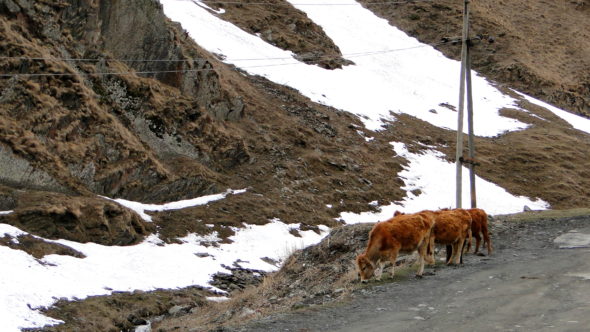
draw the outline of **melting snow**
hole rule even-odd
[[[293,58],[293,54],[270,45],[257,36],[249,34],[230,23],[216,17],[206,10],[189,1],[161,0],[166,15],[175,21],[179,21],[197,43],[211,52],[224,54],[227,61],[253,74],[262,75],[275,82],[293,87],[312,100],[357,114],[368,129],[379,130],[386,120],[393,120],[391,113],[408,113],[442,128],[457,129],[456,113],[440,104],[457,105],[460,62],[445,58],[440,52],[412,38],[352,0],[338,1],[351,6],[310,6],[305,4],[319,4],[317,0],[289,0],[293,5],[303,11],[331,37],[344,55],[356,63],[338,70],[329,70],[299,62]],[[473,74],[476,135],[494,136],[507,131],[526,128],[526,124],[499,115],[498,110],[506,107],[517,108],[515,100],[499,91],[482,77]]]
[[[520,92],[514,91],[518,94],[525,98],[529,102],[542,107],[550,111],[570,124],[573,128],[590,134],[590,119],[575,115],[571,113],[567,112],[549,104]]]
[[[144,211],[162,211],[182,209],[195,206],[207,204],[211,202],[223,199],[229,194],[240,194],[246,192],[245,188],[240,190],[229,190],[224,193],[204,196],[196,198],[161,204],[148,204],[122,199],[112,199],[104,196],[102,197],[116,202],[136,212],[146,221],[150,222],[152,221],[151,217]]]
[[[427,209],[435,209],[455,206],[455,179],[456,165],[444,160],[441,152],[430,150],[420,154],[413,154],[408,151],[403,143],[392,143],[397,154],[407,159],[410,163],[397,175],[405,181],[405,185],[402,189],[406,190],[407,195],[402,201],[381,207],[380,213],[364,212],[359,214],[346,212],[341,214],[340,218],[347,223],[374,222],[385,220],[391,218],[396,210],[409,213]],[[549,204],[539,199],[534,201],[522,196],[513,196],[501,187],[476,176],[476,183],[478,206],[490,214],[501,214],[519,212],[526,205],[533,209],[548,209]],[[469,189],[469,174],[467,168],[463,168],[463,206],[469,206],[470,202]],[[412,192],[416,190],[420,191],[417,195]]]
[[[153,290],[159,288],[176,288],[197,285],[208,287],[212,274],[225,270],[222,265],[230,266],[239,258],[241,267],[270,271],[278,268],[260,259],[266,257],[280,261],[293,251],[318,242],[328,233],[328,227],[320,226],[321,234],[310,231],[299,231],[300,237],[293,236],[288,232],[294,228],[299,229],[300,225],[289,225],[275,219],[264,225],[247,225],[242,229],[235,229],[236,234],[229,238],[232,243],[209,246],[218,239],[215,233],[208,236],[189,235],[180,239],[182,244],[165,244],[155,235],[151,235],[141,243],[133,246],[105,246],[92,243],[79,243],[65,240],[47,241],[63,244],[83,253],[87,257],[82,259],[69,256],[49,255],[38,261],[25,252],[0,246],[0,254],[3,264],[0,274],[0,323],[3,331],[16,331],[21,328],[57,324],[61,322],[40,314],[36,308],[51,305],[60,298],[81,299],[93,295],[107,295],[114,291]],[[15,237],[26,233],[10,225],[0,224],[0,238],[5,234]],[[175,202],[167,206],[180,206],[186,203]]]

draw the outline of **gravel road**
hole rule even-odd
[[[349,301],[340,304],[321,306],[287,314],[274,315],[234,330],[244,331],[413,331],[590,331],[590,216],[572,218],[539,220],[530,222],[493,223],[493,242],[496,250],[491,257],[482,257],[471,254],[466,256],[464,265],[460,267],[449,267],[439,264],[426,270],[435,273],[420,279],[411,276],[383,283],[374,282],[368,286],[354,291]],[[573,246],[577,248],[559,248]]]

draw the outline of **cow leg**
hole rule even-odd
[[[447,245],[447,255],[448,259],[446,264],[449,265],[456,264],[460,264],[461,257],[463,249],[463,246],[465,242],[465,239],[460,239],[449,245]]]
[[[391,268],[391,278],[392,276],[392,279],[395,274],[395,269],[398,252],[397,250],[393,250],[390,255],[390,261],[392,265]]]
[[[460,264],[463,264],[463,255],[466,251],[465,252],[465,247],[469,244],[471,244],[467,242],[469,241],[464,241],[464,242],[461,248],[460,254],[460,258],[459,260]]]
[[[430,245],[430,241],[423,241],[419,247],[418,246],[419,262],[419,268],[417,273],[415,274],[418,276],[422,276],[424,269],[425,258],[427,254],[427,251]]]
[[[487,245],[487,248],[488,256],[491,255],[492,251],[491,241],[489,235],[489,233],[486,225],[482,230],[484,242],[484,245]]]
[[[462,262],[462,257],[463,247],[465,242],[465,238],[460,238],[457,244],[457,249],[458,249],[457,253],[455,257],[455,264],[461,264]]]
[[[428,263],[431,264],[436,264],[435,255],[435,239],[434,234],[431,233],[429,240],[428,249],[430,252],[429,256],[428,254],[429,259]]]
[[[451,263],[451,259],[453,255],[453,249],[454,249],[452,245],[446,245],[446,264],[450,264]]]
[[[474,236],[476,240],[475,248],[475,252],[473,253],[477,254],[479,252],[479,248],[481,243],[481,237],[479,233],[479,232],[475,234],[474,235]]]
[[[461,248],[460,256],[459,261],[460,264],[463,264],[463,254],[465,253],[465,249],[466,245],[467,244],[470,249],[472,242],[472,231],[471,227],[469,227],[467,233],[467,238],[463,239],[464,241],[460,248]],[[468,252],[469,248],[467,251]]]
[[[434,241],[435,239],[433,234],[429,232],[430,234],[425,237],[426,243],[425,255],[425,259],[426,263],[431,264],[435,264],[434,245]]]
[[[379,261],[378,266],[375,272],[376,278],[376,280],[380,281],[382,277],[383,270],[384,268],[385,262]]]

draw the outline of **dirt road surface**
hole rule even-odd
[[[590,331],[590,216],[572,218],[539,220],[530,222],[495,223],[493,240],[496,251],[489,257],[482,257],[471,254],[466,257],[464,267],[449,267],[439,264],[426,270],[435,273],[420,279],[414,278],[413,273],[380,282],[374,281],[367,286],[354,291],[348,303],[318,307],[293,313],[277,315],[244,326],[231,331],[401,331]]]

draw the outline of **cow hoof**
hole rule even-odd
[[[424,271],[423,276],[432,276],[437,275],[433,272],[425,272]]]
[[[487,256],[483,253],[476,253],[477,256],[483,257]]]
[[[418,279],[422,279],[423,277],[423,275],[416,275],[414,276]]]

